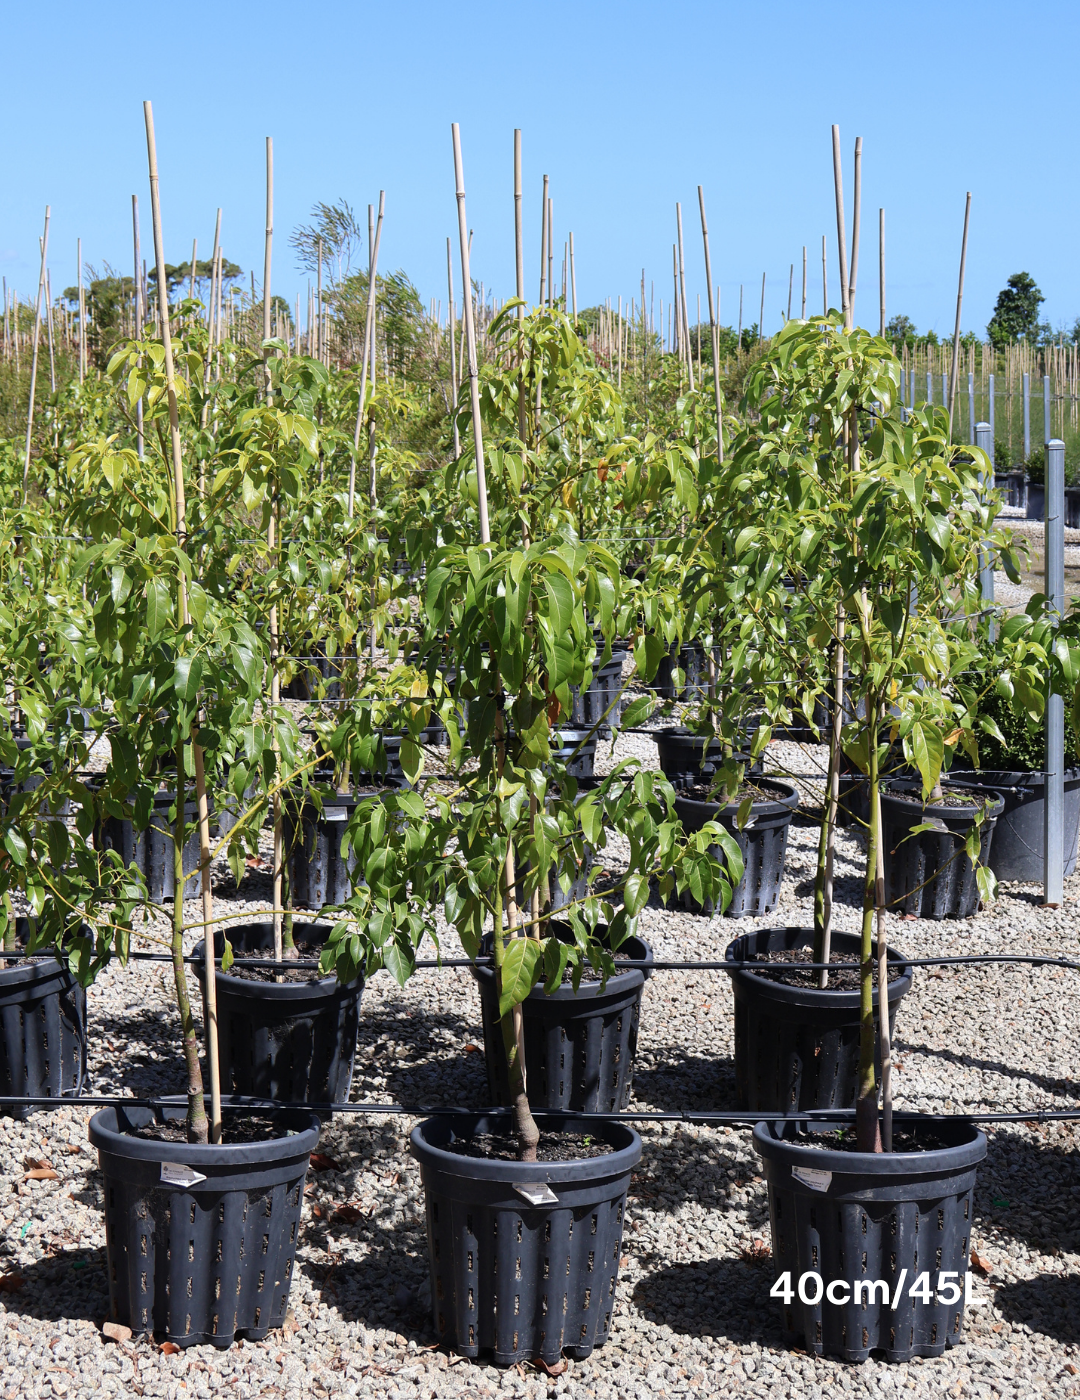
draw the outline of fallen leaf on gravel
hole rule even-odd
[[[481,1048],[472,1043],[467,1043],[464,1047],[465,1053],[481,1053]]]
[[[268,863],[263,861],[261,857],[254,857],[248,856],[245,861],[246,868],[259,868]]]
[[[347,1224],[356,1224],[363,1216],[363,1211],[358,1207],[351,1204],[346,1204],[337,1208],[333,1214],[333,1220]]]
[[[291,1307],[287,1312],[283,1326],[283,1330],[287,1333],[295,1333],[300,1330],[300,1326]]]
[[[130,1328],[122,1324],[110,1321],[106,1321],[102,1326],[103,1335],[117,1342],[125,1342],[131,1339],[133,1334]]]
[[[317,1218],[321,1219],[325,1213],[319,1204],[314,1204],[312,1207],[312,1214]]]
[[[174,1355],[181,1353],[181,1349],[177,1344],[167,1341],[161,1344],[160,1351],[167,1355]]]
[[[24,1180],[54,1180],[58,1179],[58,1173],[50,1167],[37,1167],[24,1173]]]
[[[0,1276],[0,1292],[7,1293],[13,1293],[21,1289],[25,1285],[25,1280],[21,1275],[11,1273]]]
[[[567,1369],[567,1363],[565,1359],[561,1360],[553,1366],[548,1364],[541,1358],[535,1358],[532,1363],[536,1369],[549,1376],[558,1376],[564,1374]]]
[[[79,1145],[75,1144],[68,1144],[65,1149],[68,1154],[78,1154],[81,1150]]]
[[[1080,1367],[1070,1362],[1065,1364],[1065,1368],[1070,1374],[1075,1375],[1080,1374]]]
[[[313,1170],[317,1172],[329,1171],[342,1172],[343,1168],[335,1159],[323,1153],[315,1152],[310,1155],[310,1163]]]
[[[979,1255],[975,1249],[972,1249],[970,1258],[971,1266],[977,1271],[985,1276],[989,1275],[992,1271],[993,1266],[990,1260],[985,1256]]]
[[[32,1171],[42,1169],[51,1169],[51,1164],[47,1159],[27,1156],[24,1160],[23,1165],[25,1171]]]

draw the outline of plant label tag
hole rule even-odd
[[[798,1181],[816,1191],[827,1191],[831,1183],[833,1175],[831,1171],[798,1166],[793,1166],[790,1173]]]
[[[332,822],[343,821],[347,820],[347,810],[343,807],[324,807],[323,812],[323,820]]]
[[[558,1198],[548,1185],[541,1183],[514,1184],[514,1191],[531,1205],[537,1206],[558,1204]]]
[[[189,1188],[206,1179],[205,1175],[198,1172],[186,1165],[162,1161],[160,1179],[163,1184],[185,1188]]]

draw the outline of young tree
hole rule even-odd
[[[1039,307],[1045,299],[1032,277],[1026,271],[1009,276],[1007,285],[998,295],[993,316],[987,326],[987,332],[993,346],[998,349],[1022,339],[1034,342],[1038,335],[1039,323]]]
[[[917,329],[910,317],[902,314],[892,316],[886,326],[885,337],[890,342],[898,342],[913,343],[917,336]]]

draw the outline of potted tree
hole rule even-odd
[[[868,372],[883,412],[862,423],[854,399],[833,417],[837,433],[848,436],[844,473],[831,480],[820,459],[799,458],[792,465],[829,511],[820,517],[819,571],[834,574],[842,591],[843,638],[858,662],[860,713],[842,728],[842,747],[867,777],[870,811],[859,958],[859,1075],[854,1126],[831,1131],[792,1118],[757,1125],[754,1142],[765,1161],[778,1283],[773,1293],[784,1300],[786,1333],[810,1348],[861,1360],[876,1346],[895,1359],[938,1353],[961,1333],[964,1279],[966,1270],[975,1168],[985,1153],[985,1138],[973,1127],[912,1115],[893,1125],[888,1021],[872,1016],[875,970],[879,1005],[887,978],[885,860],[881,813],[881,770],[893,731],[919,772],[924,801],[939,787],[946,747],[974,745],[974,733],[963,704],[950,698],[951,683],[972,651],[966,627],[949,619],[977,610],[978,554],[989,542],[1016,571],[1005,540],[993,531],[994,507],[983,502],[979,473],[989,468],[981,454],[950,447],[945,413],[928,409],[916,432],[888,417],[899,368],[884,346],[865,334],[825,322],[788,329],[790,355],[831,353],[854,370],[853,382]],[[821,1291],[795,1287],[811,1271],[822,1279]],[[879,1039],[884,1097],[880,1111],[875,1060]],[[916,1216],[931,1230],[929,1267],[925,1233],[913,1229]],[[918,802],[908,822],[919,833]],[[837,641],[838,620],[828,619],[831,639]]]

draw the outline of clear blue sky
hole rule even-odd
[[[456,229],[450,122],[461,123],[474,274],[503,297],[513,293],[512,132],[523,128],[527,289],[537,296],[541,175],[550,174],[558,250],[574,229],[580,305],[637,293],[642,267],[667,302],[677,199],[683,206],[691,299],[705,288],[695,187],[705,185],[715,279],[723,285],[722,320],[735,321],[739,283],[746,284],[747,322],[756,319],[762,272],[767,273],[766,328],[777,325],[795,260],[797,311],[802,244],[809,248],[811,308],[820,304],[820,239],[828,233],[831,291],[837,290],[829,124],[840,123],[850,209],[850,161],[856,135],[864,139],[863,234],[857,318],[877,326],[877,208],[886,209],[888,310],[951,333],[965,190],[974,194],[963,326],[982,331],[1009,273],[1029,270],[1047,296],[1042,314],[1056,326],[1080,315],[1074,91],[1080,53],[1080,4],[1049,0],[1032,9],[996,0],[878,5],[781,0],[771,4],[558,0],[540,5],[476,0],[308,5],[232,0],[167,7],[53,0],[10,10],[5,21],[3,197],[0,201],[0,270],[22,294],[34,290],[43,206],[51,204],[50,264],[54,290],[74,282],[77,235],[88,263],[130,266],[130,194],[140,195],[144,250],[151,251],[142,99],[155,103],[167,260],[184,262],[197,235],[201,257],[209,255],[215,209],[222,205],[224,251],[246,271],[262,268],[264,137],[275,137],[275,291],[292,298],[305,284],[287,241],[315,201],[346,197],[361,215],[384,187],[388,206],[379,265],[406,270],[424,297],[445,297],[445,237]]]

